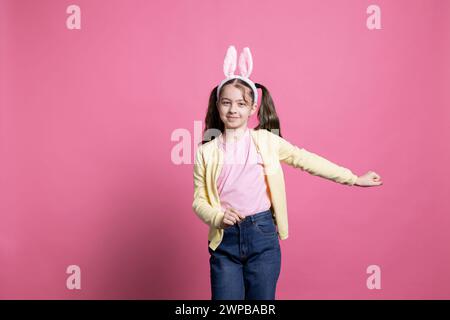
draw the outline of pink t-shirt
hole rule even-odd
[[[263,169],[263,162],[261,156],[257,151],[250,133],[250,129],[247,128],[246,133],[235,142],[225,142],[219,138],[219,146],[224,153],[224,161],[223,166],[217,181],[217,187],[223,211],[230,206],[235,209],[243,215],[246,216],[270,209],[271,203]]]

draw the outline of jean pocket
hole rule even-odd
[[[257,220],[253,223],[257,231],[262,234],[268,236],[272,236],[277,234],[277,232],[275,224],[272,218],[271,217],[263,219]]]

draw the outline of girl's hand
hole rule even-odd
[[[358,177],[354,185],[363,186],[376,186],[381,185],[383,184],[379,175],[372,171],[370,171],[365,174],[361,176]]]
[[[230,208],[227,208],[224,214],[223,220],[221,226],[223,229],[227,228],[231,226],[245,218],[245,217],[241,215],[238,211],[233,208],[229,207]]]

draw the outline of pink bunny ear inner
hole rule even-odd
[[[248,78],[250,77],[253,68],[253,64],[252,57],[249,47],[245,47],[241,53],[239,59],[239,67],[241,76]]]
[[[240,56],[239,57],[239,66],[240,74],[242,77],[246,77],[247,73],[247,63],[246,61],[247,59],[244,52],[241,52]]]
[[[232,45],[230,45],[227,50],[227,52],[224,61],[223,69],[224,73],[227,78],[233,76],[236,69],[237,57],[237,53],[236,48]]]

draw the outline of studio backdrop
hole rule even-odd
[[[53,0],[0,0],[0,299],[210,299],[207,227],[192,210],[194,154],[202,135],[210,91],[223,79],[223,61],[227,46],[251,47],[254,65],[252,79],[268,88],[274,100],[284,138],[291,143],[322,156],[361,175],[372,169],[383,177],[383,187],[363,188],[338,184],[284,164],[290,237],[280,242],[283,256],[276,299],[450,299],[450,148],[450,1],[445,0],[239,1]],[[259,124],[255,114],[248,125],[253,128]]]

